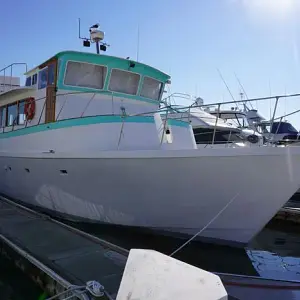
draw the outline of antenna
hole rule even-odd
[[[286,115],[286,102],[287,98],[285,97],[284,106],[284,115]],[[286,86],[285,88],[285,95],[286,97]],[[286,117],[285,116],[284,121],[286,121]]]
[[[242,84],[241,83],[241,82],[237,76],[236,73],[234,73],[235,77],[239,84],[242,91],[243,92],[239,94],[241,95],[241,94],[245,95],[245,96],[247,100],[249,99],[247,94]],[[250,101],[250,105],[253,110],[253,106],[251,102]]]
[[[140,35],[140,30],[139,25],[138,23],[137,38],[137,63],[139,60],[139,49]]]
[[[231,96],[231,98],[234,100],[232,101],[236,101],[228,86],[223,77],[219,69],[217,67],[217,70],[222,80],[228,91]],[[236,105],[237,107],[237,104]]]
[[[91,42],[96,44],[96,53],[100,55],[100,51],[104,51],[105,52],[110,45],[104,42],[102,42],[104,38],[105,33],[102,31],[98,29],[100,25],[97,23],[89,27],[90,36],[89,38],[81,36],[81,21],[79,17],[78,21],[79,29],[79,39],[82,39],[83,41],[83,46],[86,47],[90,47],[90,44]]]
[[[269,119],[271,120],[271,116],[272,112],[271,114],[272,106],[272,102],[270,98],[269,103],[269,107],[270,111],[269,110],[270,115]],[[269,96],[271,97],[272,92],[271,91],[271,87],[270,78],[269,81],[269,93],[270,95]]]

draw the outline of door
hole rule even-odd
[[[45,116],[45,123],[54,122],[55,120],[56,97],[56,91],[57,71],[57,60],[53,61],[48,64],[48,73],[47,80],[46,95]]]

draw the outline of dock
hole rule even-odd
[[[16,267],[20,269],[46,293],[46,300],[53,300],[78,299],[85,300],[107,299],[109,300],[116,299],[128,257],[129,251],[116,245],[51,218],[14,202],[0,195],[0,247],[1,255],[12,261]],[[220,273],[214,273],[219,276],[228,292],[228,300],[240,300],[269,299],[276,295],[280,295],[280,299],[288,299],[292,295],[300,295],[300,282],[264,279],[259,277]]]
[[[1,254],[14,262],[16,266],[27,274],[46,292],[49,297],[61,294],[65,297],[74,295],[73,299],[82,299],[86,300],[95,299],[99,296],[114,300],[118,291],[127,258],[128,252],[114,245],[57,221],[12,202],[8,199],[0,197],[0,244]]]

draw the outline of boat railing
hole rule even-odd
[[[232,101],[211,103],[207,104],[199,104],[195,103],[191,105],[187,106],[177,106],[178,108],[180,107],[180,111],[185,113],[181,115],[178,113],[178,120],[186,121],[186,114],[192,115],[190,114],[191,108],[197,108],[202,109],[208,113],[210,111],[206,111],[205,108],[215,106],[213,107],[217,107],[214,112],[216,113],[215,117],[217,118],[215,120],[213,136],[211,144],[214,144],[215,142],[216,133],[218,132],[218,120],[222,118],[220,118],[221,108],[227,105],[233,104],[235,105],[240,104],[244,105],[249,102],[249,103],[254,102],[260,102],[264,101],[269,100],[275,101],[274,108],[273,107],[272,117],[269,122],[271,128],[276,120],[283,121],[285,117],[295,114],[300,112],[300,109],[293,112],[280,117],[276,117],[277,110],[280,99],[300,97],[300,92],[295,94],[285,95],[280,95],[264,97],[249,99],[238,100]],[[165,112],[169,110],[170,111],[174,111],[174,105],[169,105],[166,101],[163,109]],[[272,142],[271,139],[272,132],[268,132],[267,143]],[[251,127],[254,133],[261,134],[256,127]],[[168,116],[169,115],[165,114],[167,120]],[[297,135],[297,142],[299,138]],[[277,129],[278,132],[279,125]],[[184,119],[183,117],[184,114]]]
[[[2,80],[0,82],[0,93],[2,93],[10,90],[19,86],[20,86],[20,83],[16,84],[13,80],[14,70],[18,66],[23,66],[25,70],[26,71],[22,73],[26,73],[27,71],[27,63],[21,63],[17,62],[9,65],[0,70],[0,75],[2,78]]]
[[[121,115],[125,123],[126,117],[135,116],[150,115],[156,113],[164,114],[163,123],[163,133],[167,132],[168,121],[170,118],[174,119],[173,113],[177,111],[182,112],[182,115],[178,114],[178,118],[175,119],[190,122],[191,110],[193,108],[197,108],[205,110],[205,108],[213,105],[217,106],[216,114],[215,118],[213,135],[211,144],[215,144],[215,139],[218,132],[218,122],[220,118],[219,115],[223,105],[242,103],[254,101],[258,102],[268,100],[274,100],[275,102],[272,118],[270,122],[271,127],[276,119],[276,114],[278,103],[281,98],[294,97],[299,97],[300,94],[283,95],[273,96],[243,100],[204,104],[193,103],[192,105],[184,106],[170,104],[171,97],[179,97],[185,99],[192,99],[189,95],[185,94],[175,93],[164,99],[164,106],[154,111],[147,111],[143,113],[128,114],[125,109],[120,112],[120,104],[118,104],[118,111],[117,115]],[[86,91],[83,92],[69,92],[61,94],[57,94],[56,97],[65,97],[58,112],[56,114],[55,121],[67,119],[69,118],[60,118],[70,95],[90,95],[90,97],[82,111],[76,118],[86,116],[87,110],[93,101],[103,101],[95,96],[100,93],[98,93]],[[38,104],[39,101],[44,101],[41,107],[41,110],[38,116],[38,122],[34,123],[34,125],[38,125],[44,123],[43,116],[45,116],[46,100],[45,102],[46,96],[45,96],[35,100]],[[17,130],[30,126],[31,120],[25,120],[25,124],[18,124],[19,113],[12,122],[11,129],[6,131]],[[111,97],[112,113],[106,115],[115,115],[115,96],[114,92],[104,92],[102,93]],[[6,127],[2,126],[3,131],[4,133]],[[15,126],[17,125],[24,125],[22,126]],[[279,120],[282,121],[283,117]],[[163,141],[164,136],[162,136]]]

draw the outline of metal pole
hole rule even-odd
[[[272,128],[274,121],[277,108],[279,97],[278,95],[276,98],[276,100],[275,105],[273,113],[273,116],[270,123],[270,130],[268,140],[270,141],[271,134]]]
[[[100,53],[99,41],[97,39],[96,44],[96,50],[97,54],[101,54]]]
[[[220,104],[218,104],[218,112],[215,122],[214,130],[213,135],[212,144],[214,144],[215,137],[217,125],[218,120],[220,112]]]

